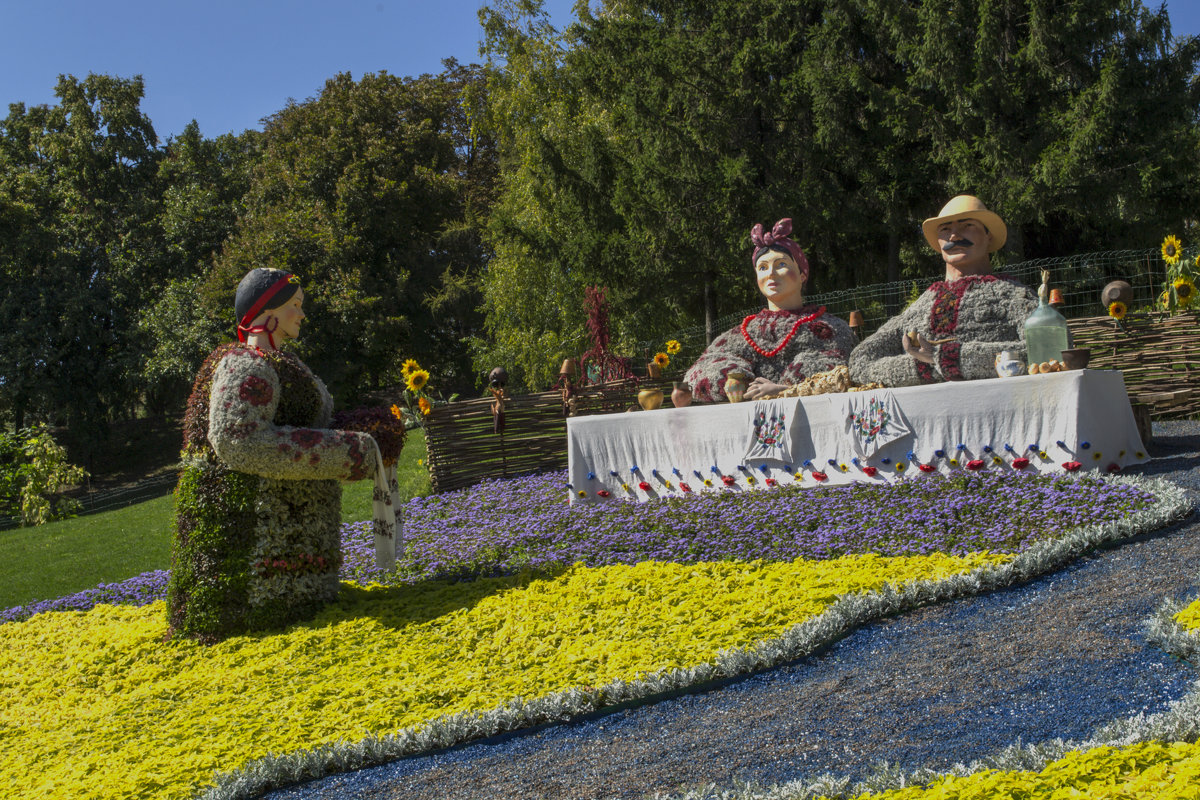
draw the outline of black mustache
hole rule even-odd
[[[962,239],[954,241],[948,241],[942,245],[942,248],[945,252],[954,247],[960,246],[969,247],[975,243],[970,240],[963,237]]]

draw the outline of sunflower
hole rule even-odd
[[[682,347],[681,343],[673,339],[666,342],[666,352],[671,355],[677,354],[681,351]]]
[[[417,392],[421,390],[427,383],[430,377],[427,371],[418,368],[411,371],[407,377],[407,386],[410,391]]]
[[[1168,309],[1170,305],[1170,293],[1168,289],[1167,291],[1163,291],[1159,297],[1159,303],[1163,309]]]
[[[659,368],[664,369],[670,365],[670,358],[665,352],[657,352],[654,357],[654,362]]]
[[[1196,298],[1196,286],[1190,278],[1184,277],[1180,277],[1173,282],[1173,286],[1177,300],[1181,306],[1186,308]]]
[[[401,376],[407,380],[413,372],[420,369],[418,362],[414,359],[411,358],[404,361],[401,368]]]
[[[1172,265],[1178,262],[1181,256],[1181,242],[1177,237],[1172,234],[1164,238],[1161,248],[1162,255],[1165,262]]]
[[[1117,320],[1123,319],[1127,312],[1127,308],[1125,304],[1120,301],[1114,301],[1108,305],[1108,315]]]
[[[403,416],[401,408],[397,405],[393,404],[390,408],[390,411],[394,418],[401,420],[403,420]]]
[[[432,411],[432,403],[426,397],[420,397],[418,400],[418,406],[422,414],[426,416]]]

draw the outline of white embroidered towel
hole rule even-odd
[[[750,434],[744,461],[759,460],[771,460],[783,463],[791,463],[790,446],[790,432],[788,418],[789,404],[761,401],[753,403]]]
[[[911,435],[912,429],[890,390],[877,390],[842,394],[842,400],[846,434],[859,458],[869,458],[889,443]]]

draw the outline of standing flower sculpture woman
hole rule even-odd
[[[249,631],[277,628],[310,615],[338,595],[341,558],[339,534],[341,489],[337,481],[356,481],[373,475],[379,454],[373,438],[364,433],[328,429],[333,403],[325,386],[298,357],[278,349],[279,343],[299,336],[304,295],[297,278],[279,269],[254,269],[238,285],[235,302],[239,342],[219,346],[201,366],[185,411],[181,477],[176,492],[176,522],[168,596],[168,618],[172,633],[211,642]]]
[[[856,340],[845,322],[825,313],[825,308],[804,305],[803,291],[809,272],[808,262],[800,247],[790,239],[791,219],[782,219],[768,233],[757,223],[751,231],[752,257],[758,288],[767,300],[767,308],[744,319],[741,325],[716,338],[688,371],[685,379],[697,401],[711,402],[725,400],[724,385],[730,373],[739,372],[752,377],[744,396],[751,400],[777,393],[811,375],[845,365]]]

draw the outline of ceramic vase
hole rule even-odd
[[[996,357],[994,363],[996,372],[999,377],[1012,377],[1017,376],[1023,373],[1025,369],[1024,363],[1010,351],[1005,350],[1000,352]]]
[[[724,387],[724,391],[728,400],[733,403],[741,402],[748,387],[748,380],[749,376],[744,373],[735,371],[728,373]]]
[[[691,404],[692,400],[692,392],[688,384],[684,382],[676,381],[673,385],[671,396],[672,403],[677,408],[682,408]]]
[[[662,405],[663,399],[663,394],[661,390],[657,389],[645,389],[638,392],[638,404],[645,410],[652,410],[657,409]]]

